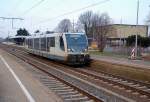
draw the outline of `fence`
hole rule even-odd
[[[125,47],[127,46],[121,47],[123,46],[118,46],[116,47],[106,47],[104,50],[104,52],[108,52],[112,53],[117,54],[128,56],[130,56],[131,52],[134,47]],[[150,47],[148,48],[146,48],[138,47],[138,53],[137,51],[138,56],[140,56],[144,53],[149,53],[150,55]]]

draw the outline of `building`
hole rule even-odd
[[[9,37],[9,41],[10,41],[16,44],[20,45],[24,45],[25,44],[25,40],[27,36],[16,36],[12,37]]]
[[[128,37],[129,36],[138,34],[139,35],[143,37],[147,37],[148,35],[148,25],[138,25],[122,24],[110,24],[112,25],[108,25],[108,27],[106,26],[104,26],[106,30],[108,29],[107,34],[107,42],[106,47],[110,47],[125,46],[126,44],[126,40]],[[96,36],[93,36],[97,34],[92,34],[92,33],[88,35],[87,34],[89,42],[89,46],[92,48],[96,48],[97,46],[97,44],[95,40],[94,41],[95,37]],[[97,29],[99,28],[98,26]]]
[[[111,29],[109,29],[108,38],[107,45],[114,46],[125,45],[126,41],[126,38],[129,36],[138,34],[139,35],[144,37],[148,36],[148,26],[146,25],[139,25],[135,26],[137,25],[122,24],[113,24],[108,26],[111,26]]]

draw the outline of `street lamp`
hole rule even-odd
[[[135,58],[137,58],[138,48],[138,37],[137,39],[138,33],[138,29],[137,31],[135,41]],[[138,26],[139,13],[139,0],[137,0],[137,13],[136,26]]]

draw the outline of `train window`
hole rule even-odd
[[[33,47],[33,39],[29,39],[31,40],[31,50]]]
[[[29,38],[28,41],[28,48],[31,48],[31,42]]]
[[[34,41],[34,49],[39,50],[39,38],[35,38]]]
[[[28,48],[31,48],[32,50],[33,46],[33,39],[28,39]]]
[[[30,39],[30,47],[32,50],[33,46],[33,39]]]
[[[47,48],[46,48],[49,53],[50,49],[49,51],[50,46],[50,38],[47,38]]]
[[[55,47],[55,37],[51,37],[50,40],[50,47]]]
[[[60,47],[64,52],[64,42],[62,36],[60,38]]]
[[[31,39],[29,39],[29,48],[33,48],[31,46]]]
[[[26,39],[28,40],[28,44],[27,42],[28,45],[28,48],[30,48],[30,39]]]
[[[42,51],[46,51],[46,38],[41,38],[41,49]]]

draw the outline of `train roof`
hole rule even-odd
[[[37,38],[50,37],[61,36],[65,34],[75,34],[84,35],[86,33],[53,33],[49,34],[43,33],[41,34],[37,33],[39,34],[35,34],[31,36],[28,36],[27,39],[33,38]]]

